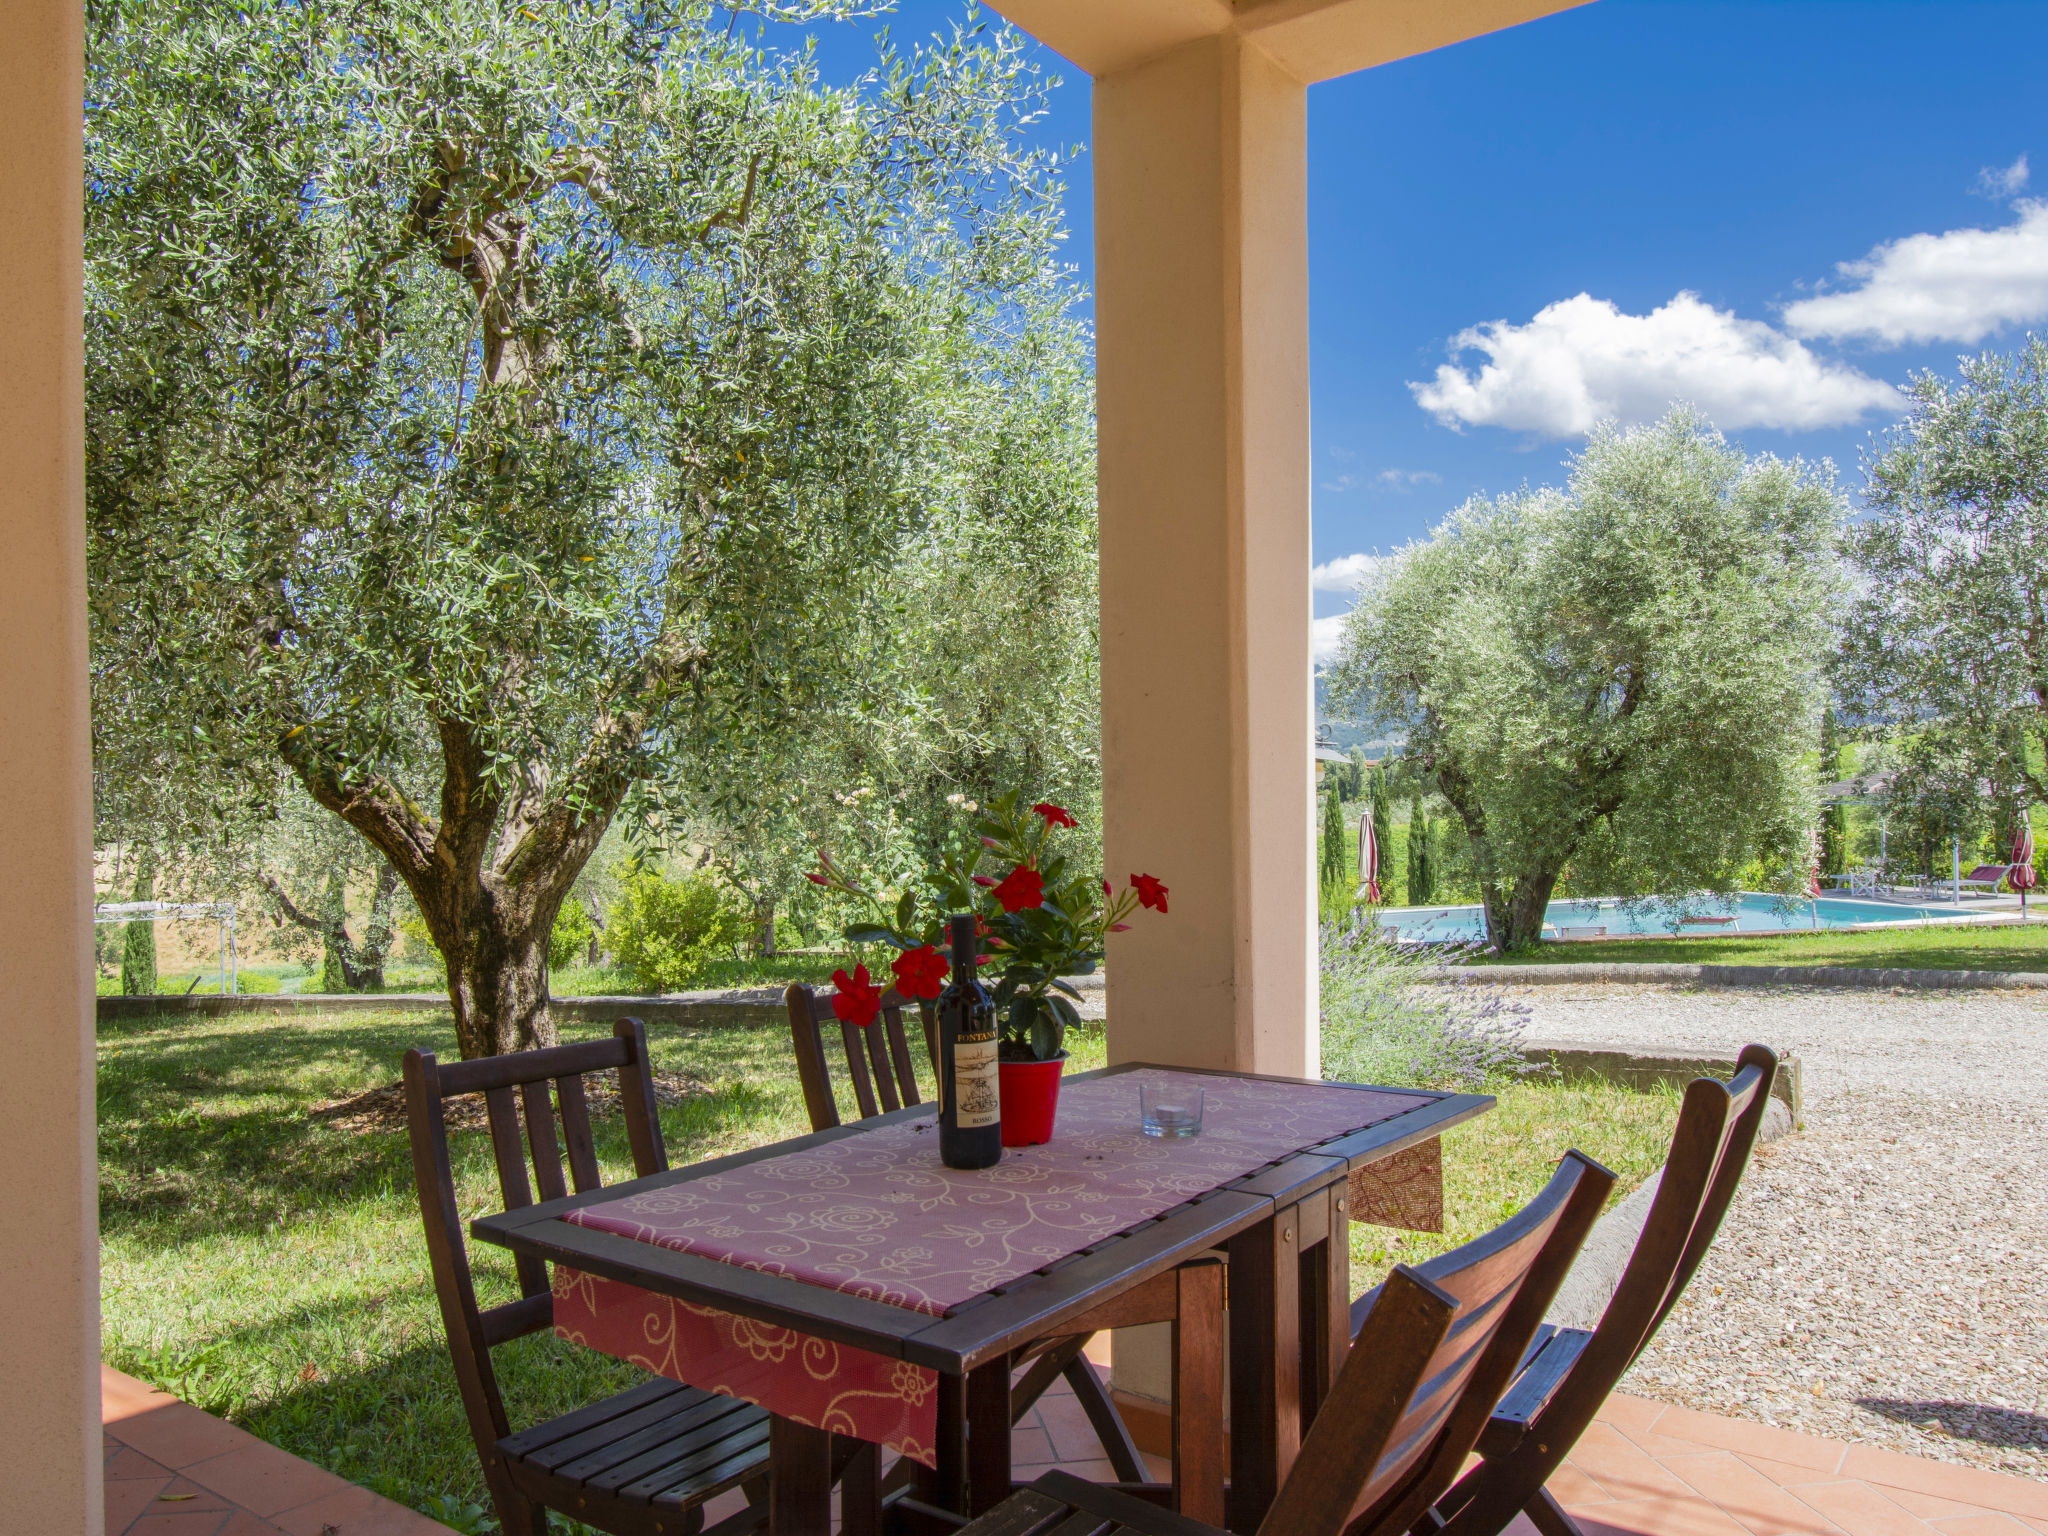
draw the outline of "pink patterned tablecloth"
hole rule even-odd
[[[939,1163],[935,1117],[904,1121],[706,1177],[576,1209],[563,1218],[576,1224],[936,1315],[1292,1153],[1416,1108],[1415,1095],[1145,1070],[1065,1084],[1051,1143],[1012,1150],[991,1170],[953,1171]],[[929,1369],[560,1268],[554,1282],[556,1333],[675,1379],[754,1402],[802,1422],[877,1442],[930,1465],[936,1430],[936,1376]],[[1203,1133],[1183,1141],[1147,1138],[1138,1128],[1138,1085],[1172,1079],[1199,1081],[1208,1095]]]

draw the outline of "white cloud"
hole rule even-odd
[[[1847,366],[1827,360],[1767,324],[1715,309],[1691,292],[1683,292],[1647,315],[1624,314],[1614,303],[1584,294],[1548,305],[1523,326],[1497,321],[1470,328],[1452,339],[1453,357],[1470,349],[1486,353],[1487,361],[1471,373],[1451,362],[1438,368],[1434,381],[1409,383],[1417,401],[1446,425],[1493,425],[1555,437],[1582,436],[1606,418],[1640,422],[1661,416],[1675,400],[1690,402],[1722,428],[1768,427],[1797,430],[1847,425],[1871,411],[1897,411],[1898,397],[1893,387]]]
[[[2027,155],[2022,153],[2011,165],[2003,168],[1987,167],[1980,170],[1974,190],[1980,195],[2000,200],[2016,196],[2027,184],[2030,174]]]
[[[1334,658],[1341,639],[1342,628],[1349,614],[1337,614],[1312,620],[1312,653],[1315,663],[1326,663]]]
[[[1316,565],[1312,571],[1312,588],[1316,590],[1349,594],[1355,591],[1363,580],[1384,564],[1389,557],[1362,553],[1348,555]]]
[[[1377,478],[1381,483],[1398,488],[1406,488],[1421,484],[1441,484],[1441,474],[1427,470],[1403,470],[1396,468],[1390,468],[1380,472]]]
[[[1365,482],[1358,476],[1346,472],[1320,484],[1320,490],[1332,493],[1345,493],[1359,488]]]
[[[2029,200],[2017,203],[2018,221],[1999,230],[1961,229],[1938,234],[1915,234],[1876,247],[1863,260],[1839,264],[1839,271],[1860,286],[1796,301],[1783,312],[1788,329],[1805,336],[1869,338],[1885,345],[1950,341],[1973,344],[2005,326],[2048,319],[2048,201]],[[2025,175],[2024,158],[2011,169]]]

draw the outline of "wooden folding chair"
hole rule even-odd
[[[1278,1495],[1257,1528],[1261,1536],[1399,1536],[1450,1486],[1602,1207],[1614,1176],[1573,1151],[1539,1195],[1521,1212],[1491,1232],[1419,1267],[1400,1266],[1364,1301],[1362,1325]],[[1215,1528],[1124,1493],[1057,1472],[1046,1475],[964,1529],[964,1536],[1119,1536],[1217,1536]]]
[[[1656,1333],[1713,1243],[1746,1168],[1768,1103],[1777,1064],[1773,1051],[1753,1043],[1742,1050],[1732,1080],[1696,1079],[1688,1085],[1666,1165],[1642,1233],[1612,1299],[1594,1330],[1543,1327],[1477,1442],[1483,1461],[1455,1485],[1417,1527],[1447,1536],[1493,1536],[1525,1510],[1544,1536],[1581,1536],[1577,1526],[1545,1488],[1618,1382]]]
[[[876,1021],[864,1027],[838,1021],[829,998],[802,984],[792,984],[785,995],[799,1077],[814,1131],[842,1124],[829,1067],[824,1027],[828,1019],[838,1027],[849,1081],[862,1119],[921,1102],[902,1016],[906,1007],[918,1010],[934,1083],[938,1077],[937,1025],[922,1005],[891,988],[883,997]],[[1143,1483],[1147,1476],[1141,1452],[1084,1351],[1091,1332],[1041,1342],[1034,1350],[1036,1359],[1012,1392],[1012,1423],[1020,1421],[1055,1380],[1065,1378],[1080,1403],[1120,1480]]]
[[[614,1038],[442,1065],[428,1051],[408,1051],[404,1067],[414,1172],[436,1290],[467,1418],[504,1536],[546,1536],[548,1508],[616,1536],[685,1536],[702,1528],[702,1502],[739,1483],[765,1515],[768,1415],[758,1407],[661,1378],[517,1433],[510,1426],[491,1362],[492,1347],[553,1326],[552,1296],[544,1264],[536,1259],[517,1259],[520,1299],[487,1308],[478,1306],[450,1164],[443,1100],[458,1094],[483,1093],[504,1210],[535,1203],[527,1175],[528,1151],[542,1200],[601,1187],[583,1076],[615,1068],[636,1173],[643,1176],[667,1169],[642,1024],[629,1018],[615,1025]]]

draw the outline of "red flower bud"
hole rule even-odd
[[[986,888],[995,888],[998,883],[993,878],[977,875],[972,878],[974,883]]]
[[[829,887],[830,883],[823,875],[816,873],[807,873],[806,878],[811,882],[822,887]]]

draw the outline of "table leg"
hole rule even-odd
[[[831,1453],[832,1434],[772,1413],[770,1421],[770,1536],[816,1536],[830,1529]]]
[[[914,1477],[918,1500],[943,1510],[961,1512],[965,1510],[967,1482],[965,1384],[962,1378],[941,1372],[937,1379],[935,1468],[917,1467]]]
[[[1178,1271],[1178,1300],[1173,1353],[1173,1474],[1175,1507],[1183,1514],[1215,1526],[1225,1518],[1224,1396],[1223,1385],[1225,1342],[1222,1265],[1211,1262],[1183,1264]]]
[[[1231,1296],[1229,1306],[1231,1483],[1227,1524],[1233,1531],[1255,1532],[1298,1453],[1301,1433],[1300,1400],[1301,1349],[1298,1210],[1289,1207],[1231,1239],[1227,1247]]]
[[[854,1446],[847,1457],[840,1479],[841,1536],[882,1536],[881,1501],[880,1446],[870,1442],[863,1442]]]
[[[1349,1350],[1350,1254],[1344,1186],[1341,1182],[1299,1204],[1298,1245],[1301,1249],[1298,1315],[1301,1335],[1300,1400],[1299,1424],[1303,1434],[1326,1398]]]
[[[970,1371],[966,1379],[965,1394],[966,1403],[969,1515],[979,1515],[1001,1503],[1010,1493],[1011,1463],[1010,1362],[1007,1354]]]

